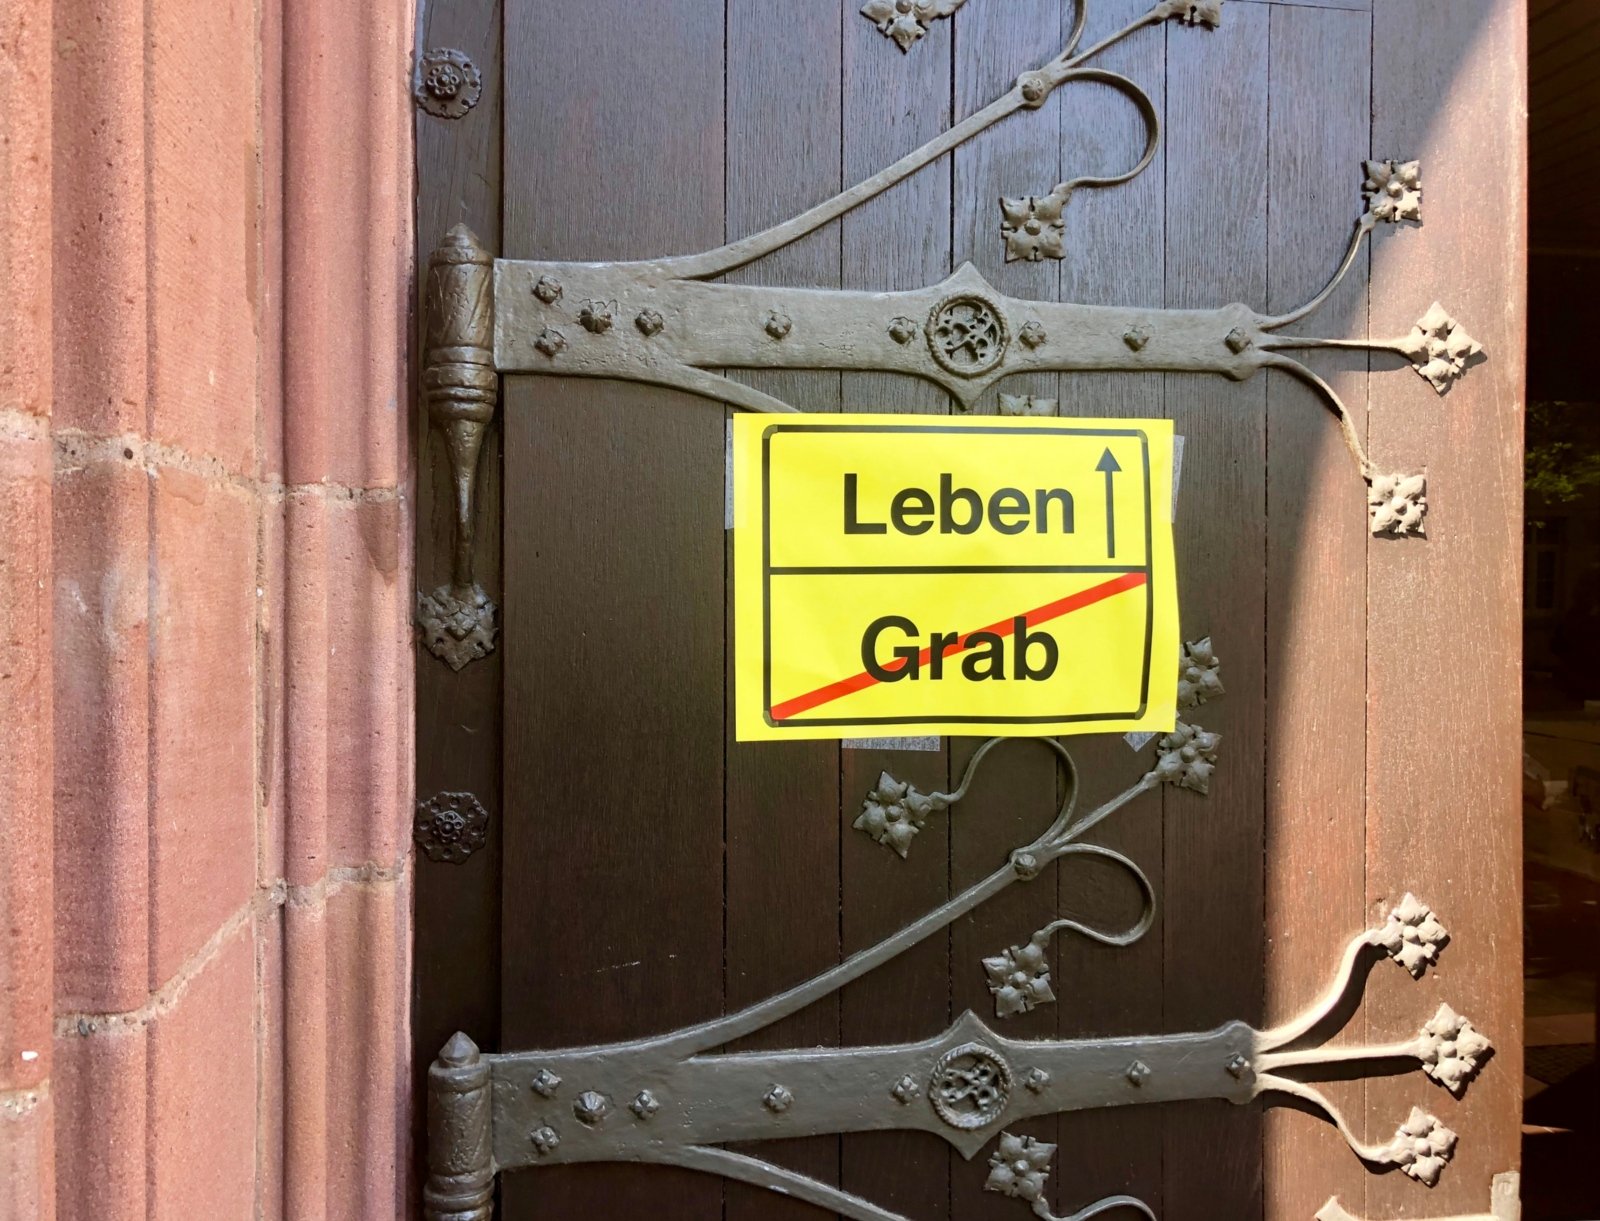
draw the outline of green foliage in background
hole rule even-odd
[[[1575,502],[1600,486],[1600,404],[1585,402],[1548,401],[1530,403],[1527,411],[1525,435],[1525,482],[1528,499],[1553,505]]]

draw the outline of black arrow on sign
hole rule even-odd
[[[1105,474],[1105,485],[1108,558],[1115,558],[1115,551],[1114,499],[1113,476],[1122,469],[1107,446],[1095,469]]]

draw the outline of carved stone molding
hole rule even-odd
[[[881,34],[895,42],[904,54],[927,33],[930,22],[952,15],[966,0],[869,0],[860,10],[861,15],[872,21]]]
[[[430,115],[445,119],[459,119],[471,110],[481,98],[482,88],[481,72],[464,52],[447,47],[428,51],[420,62],[413,94],[419,106]]]
[[[414,840],[431,861],[455,864],[461,863],[486,844],[489,815],[475,795],[465,792],[441,792],[418,804],[414,827]]]

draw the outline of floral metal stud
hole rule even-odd
[[[902,345],[909,344],[917,335],[919,327],[916,321],[904,316],[898,316],[890,320],[888,328],[888,333],[895,343]]]
[[[1458,1138],[1455,1132],[1445,1126],[1434,1116],[1425,1112],[1419,1107],[1413,1107],[1409,1117],[1398,1129],[1394,1138],[1384,1149],[1383,1161],[1398,1165],[1405,1174],[1431,1187],[1436,1184],[1444,1168],[1450,1160]]]
[[[894,41],[904,54],[925,35],[931,22],[952,15],[966,0],[869,0],[860,10],[861,14],[873,22],[880,33]]]
[[[1051,397],[1037,396],[1029,394],[1013,395],[1001,392],[999,396],[999,413],[1004,416],[1053,416],[1057,413],[1058,399]]]
[[[1133,1087],[1141,1087],[1146,1079],[1151,1075],[1151,1070],[1143,1061],[1135,1060],[1126,1068],[1125,1075]]]
[[[475,796],[467,792],[441,792],[418,804],[414,827],[414,840],[430,860],[454,864],[463,862],[486,843],[489,814]]]
[[[1420,222],[1421,187],[1420,180],[1420,161],[1391,160],[1364,161],[1365,180],[1362,188],[1369,215],[1377,222],[1396,223],[1403,221]]]
[[[1150,774],[1160,782],[1173,784],[1204,794],[1208,793],[1209,779],[1215,767],[1220,735],[1179,721],[1174,730],[1158,740],[1156,765]]]
[[[1241,1053],[1235,1053],[1227,1062],[1225,1067],[1229,1074],[1237,1079],[1242,1079],[1251,1071],[1251,1061]]]
[[[898,781],[886,771],[881,773],[877,784],[867,795],[861,812],[853,823],[853,827],[871,836],[876,842],[893,848],[903,859],[907,857],[910,844],[924,825],[929,814],[946,806],[942,795],[925,795],[908,783]]]
[[[538,300],[547,305],[552,304],[562,296],[564,290],[560,282],[549,276],[541,276],[533,286],[533,293]]]
[[[1001,233],[1005,242],[1005,261],[1041,261],[1046,258],[1059,260],[1064,257],[1065,225],[1062,213],[1070,195],[1065,190],[1041,196],[1001,197],[1000,206],[1002,213]]]
[[[610,1101],[604,1095],[594,1091],[584,1091],[575,1101],[573,1107],[575,1116],[583,1123],[591,1126],[600,1123],[612,1109]]]
[[[482,588],[475,584],[462,591],[445,584],[428,593],[418,592],[416,619],[424,646],[457,672],[470,662],[493,652],[497,630],[497,607]]]
[[[617,303],[591,300],[583,303],[579,313],[579,320],[584,329],[592,334],[601,334],[609,331],[613,324],[613,312]]]
[[[1030,1011],[1040,1005],[1054,1002],[1056,998],[1051,988],[1050,968],[1046,952],[1049,937],[1036,934],[1025,946],[1011,947],[996,956],[983,959],[983,966],[988,976],[988,987],[995,1000],[997,1017],[1002,1018]]]
[[[776,1114],[780,1114],[787,1111],[794,1102],[794,1095],[788,1088],[780,1084],[772,1084],[763,1097],[763,1105],[770,1111]]]
[[[533,1090],[541,1096],[547,1099],[553,1098],[562,1082],[560,1077],[547,1068],[542,1068],[533,1076],[531,1084]]]
[[[1190,709],[1226,694],[1220,679],[1220,665],[1209,636],[1198,641],[1185,643],[1182,647],[1177,684],[1177,706],[1179,710]]]
[[[1005,1131],[1000,1138],[998,1148],[989,1161],[990,1173],[983,1189],[1032,1202],[1043,1199],[1051,1162],[1057,1146],[1040,1141],[1030,1136],[1019,1136]]]
[[[553,359],[567,346],[567,342],[561,332],[553,328],[545,327],[541,331],[535,341],[534,347],[547,357]]]
[[[1047,1071],[1037,1067],[1033,1067],[1023,1076],[1023,1084],[1031,1093],[1039,1094],[1049,1087],[1052,1079]]]
[[[767,334],[775,340],[781,340],[789,334],[792,328],[792,320],[788,315],[776,310],[770,310],[765,317],[763,325]]]
[[[1417,373],[1432,385],[1437,394],[1444,395],[1465,372],[1469,364],[1483,352],[1482,346],[1465,331],[1436,300],[1414,325],[1411,331],[1398,345]]]
[[[546,1125],[540,1127],[530,1134],[530,1139],[537,1152],[544,1156],[556,1151],[560,1143],[559,1133],[552,1127]]]
[[[1195,25],[1202,25],[1212,28],[1217,28],[1221,21],[1222,0],[1179,0],[1177,17],[1186,24]]]
[[[1028,349],[1033,350],[1043,345],[1048,339],[1047,333],[1042,324],[1035,320],[1030,320],[1019,330],[1017,338]]]
[[[901,1077],[895,1084],[890,1091],[895,1100],[903,1105],[908,1105],[916,1099],[921,1096],[921,1086],[910,1074]]]
[[[1448,1005],[1442,1003],[1434,1017],[1424,1025],[1419,1041],[1418,1055],[1425,1073],[1457,1096],[1463,1092],[1467,1083],[1477,1070],[1481,1059],[1492,1050],[1491,1042]]]
[[[1371,534],[1400,536],[1425,533],[1423,523],[1427,507],[1425,473],[1406,474],[1397,473],[1392,475],[1373,475],[1370,480],[1368,498]]]
[[[1449,938],[1448,932],[1427,905],[1408,892],[1390,914],[1385,925],[1373,933],[1374,942],[1410,972],[1414,978],[1420,978],[1429,966],[1436,962],[1440,950]]]
[[[643,308],[636,316],[634,321],[637,329],[647,337],[652,337],[661,331],[664,326],[663,316],[656,310],[649,308]]]
[[[436,117],[447,119],[460,119],[480,101],[482,89],[482,74],[465,53],[459,50],[446,48],[431,50],[422,59],[413,96],[424,111]]]
[[[630,1111],[641,1121],[649,1120],[660,1109],[660,1102],[650,1090],[646,1089],[640,1091],[629,1104]]]

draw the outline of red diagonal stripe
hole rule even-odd
[[[1147,584],[1147,573],[1133,571],[1036,608],[1021,617],[1029,628],[1102,601],[1117,594]],[[868,688],[883,681],[864,671],[773,706],[771,713],[774,720],[781,721],[842,697]],[[945,647],[941,653],[947,657],[965,650],[964,641],[977,631],[989,632],[1005,638],[1014,632],[1014,616],[988,626],[961,633],[957,642]],[[918,654],[918,667],[927,665],[932,655],[932,648],[926,648]],[[885,670],[898,670],[908,663],[898,660],[883,664]]]

